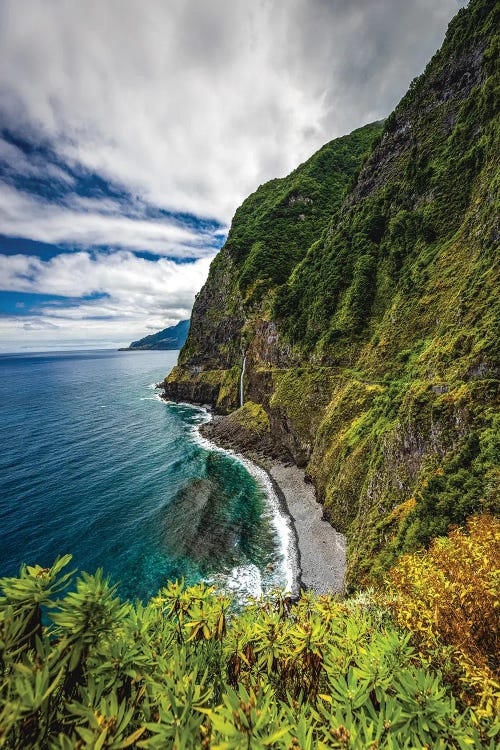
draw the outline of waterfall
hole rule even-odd
[[[240,379],[240,407],[242,407],[244,403],[244,378],[246,366],[246,353],[243,357],[241,374]]]

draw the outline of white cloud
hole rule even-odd
[[[54,324],[47,320],[39,319],[34,318],[28,322],[24,322],[22,325],[23,330],[31,331],[58,330],[59,326]]]
[[[0,92],[4,122],[14,128],[43,135],[69,163],[79,163],[125,185],[153,204],[228,221],[242,198],[266,179],[288,172],[323,143],[370,120],[385,116],[439,45],[447,23],[458,7],[457,0],[387,0],[378,3],[371,0],[214,0],[210,3],[181,0],[88,0],[81,2],[62,0],[3,0],[0,12]]]
[[[81,252],[61,254],[45,262],[34,256],[20,255],[6,256],[0,255],[0,287],[13,291],[60,296],[67,299],[43,304],[37,316],[10,315],[2,317],[2,347],[13,350],[31,345],[41,348],[53,341],[56,327],[58,344],[73,341],[91,346],[101,344],[106,341],[118,345],[126,344],[152,330],[157,330],[189,317],[195,294],[201,287],[207,276],[210,259],[206,258],[187,263],[176,263],[163,257],[155,261],[140,258],[128,251],[119,251],[110,254]],[[107,295],[96,299],[85,300],[77,299],[92,295]]]
[[[180,258],[191,258],[214,253],[209,244],[215,236],[195,232],[172,222],[122,215],[123,207],[110,199],[101,201],[77,197],[72,197],[69,207],[49,202],[18,190],[12,186],[0,183],[0,233],[55,244],[65,243],[87,247],[103,245],[112,247],[127,248]]]
[[[107,294],[115,298],[132,301],[132,296],[137,295],[148,303],[154,298],[168,302],[182,302],[182,307],[190,307],[195,293],[202,285],[207,275],[210,259],[206,258],[186,263],[177,263],[165,258],[153,261],[138,257],[131,252],[121,251],[110,253],[98,253],[80,252],[60,254],[45,262],[36,257],[20,254],[7,256],[0,254],[0,288],[12,291],[26,292],[67,297],[82,297],[94,294]]]

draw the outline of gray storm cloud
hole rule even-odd
[[[267,179],[286,173],[327,141],[362,124],[386,116],[442,40],[447,23],[459,6],[457,0],[294,0],[214,0],[204,3],[175,0],[85,0],[23,0],[3,0],[0,9],[0,111],[4,124],[49,139],[64,160],[79,163],[121,183],[158,206],[228,220],[245,195]]]

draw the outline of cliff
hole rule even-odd
[[[287,281],[312,244],[329,225],[332,216],[338,212],[347,189],[374,139],[381,131],[381,124],[375,123],[329,143],[287,177],[270,181],[247,198],[235,214],[226,243],[211,265],[208,279],[195,301],[188,338],[179,358],[179,365],[168,379],[167,390],[170,398],[213,404],[223,414],[238,405],[239,382],[243,356],[251,341],[263,339],[256,329],[269,327],[271,338],[276,327],[271,319],[271,302],[279,285]],[[269,348],[269,356],[279,359],[280,345],[273,341]],[[285,346],[280,362],[288,364],[289,347]]]
[[[387,120],[360,129],[327,145],[289,176],[263,185],[238,208],[225,245],[212,264],[208,280],[195,301],[189,335],[176,367],[165,382],[165,397],[212,404],[221,414],[238,409],[241,372],[245,355],[244,400],[260,405],[277,451],[286,453],[311,476],[328,519],[348,536],[348,582],[363,582],[381,574],[400,552],[414,549],[474,513],[498,509],[499,452],[498,418],[499,242],[498,194],[499,178],[499,5],[491,0],[474,0],[452,20],[442,47]],[[233,430],[239,412],[230,415]]]

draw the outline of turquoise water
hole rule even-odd
[[[120,586],[121,595],[146,600],[168,580],[183,577],[190,583],[205,579],[243,596],[290,582],[289,545],[290,531],[264,476],[251,474],[239,460],[200,442],[196,427],[208,417],[204,411],[191,406],[162,403],[153,387],[174,366],[178,352],[135,352],[89,351],[83,352],[0,355],[0,575],[16,575],[21,563],[50,565],[59,553],[73,553],[75,567],[91,572],[101,566]]]

